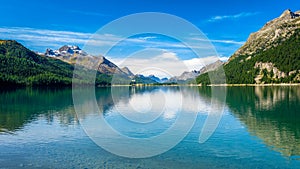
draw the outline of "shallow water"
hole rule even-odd
[[[0,91],[0,168],[181,168],[185,167],[192,168],[300,168],[300,87],[227,87],[226,101],[222,103],[222,98],[214,98],[217,104],[224,108],[221,121],[212,136],[205,143],[199,143],[199,135],[208,116],[211,102],[211,92],[215,88],[203,87],[155,87],[133,88],[120,87],[116,88],[97,88],[95,94],[100,115],[93,111],[92,104],[87,92],[82,91],[81,104],[87,107],[84,114],[75,114],[72,97],[72,89],[8,89]],[[93,126],[93,122],[98,116],[102,116],[113,129],[131,138],[152,138],[165,132],[176,122],[180,115],[184,116],[193,112],[196,120],[192,128],[180,143],[168,151],[150,158],[135,159],[117,156],[105,150],[93,142],[79,122]],[[171,140],[178,135],[182,135],[182,130],[170,135]],[[127,149],[132,153],[140,151],[140,149]],[[128,143],[123,143],[125,151]],[[106,143],[112,141],[107,137]],[[151,148],[156,145],[147,145]]]

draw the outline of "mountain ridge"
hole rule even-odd
[[[88,54],[77,46],[69,45],[65,45],[59,48],[60,49],[55,50],[48,48],[44,54],[45,56],[55,58],[71,64],[82,64],[82,66],[93,67],[92,64],[93,66],[96,62],[98,67],[93,69],[96,69],[101,73],[109,75],[113,75],[115,74],[125,76],[132,77],[132,73],[129,69],[124,71],[115,64],[103,56],[93,56]],[[78,60],[76,59],[82,59],[78,62],[75,62]]]
[[[104,57],[101,56],[96,59],[92,56],[88,55],[77,46],[68,46],[66,45],[55,51],[47,49],[45,54],[40,55],[28,49],[18,42],[14,40],[0,40],[0,84],[3,86],[71,86],[72,84],[81,85],[87,85],[106,86],[122,84],[129,85],[133,80],[139,83],[147,84],[152,83],[157,83],[148,77],[136,76],[128,69],[124,68],[124,72],[117,66]],[[87,76],[90,71],[97,71],[96,76],[94,81],[88,78]],[[74,72],[76,59],[82,59],[77,67],[79,71]],[[94,61],[98,61],[95,64]],[[52,56],[45,56],[50,55]]]
[[[234,53],[229,59],[229,61],[240,55],[253,55],[257,53],[258,52],[266,50],[270,48],[278,45],[278,39],[283,38],[282,41],[286,40],[287,39],[294,34],[294,31],[300,27],[300,11],[295,12],[295,13],[287,9],[277,18],[274,19],[266,23],[261,29],[256,32],[250,34],[245,44]]]
[[[300,11],[295,12],[295,13],[289,10],[285,10],[280,16],[266,23],[261,29],[254,33],[250,34],[245,44],[234,53],[224,65],[223,69],[219,69],[210,73],[212,75],[220,75],[220,72],[224,70],[226,75],[226,84],[259,84],[282,83],[299,83],[300,81]],[[197,77],[197,83],[204,84],[210,84],[209,76],[207,73]]]
[[[65,45],[59,48],[60,49],[55,50],[48,48],[44,54],[45,56],[62,60],[62,61],[75,65],[77,59],[81,59],[79,63],[83,66],[90,65],[89,68],[93,67],[92,65],[96,62],[98,67],[94,69],[103,74],[110,75],[117,75],[118,78],[129,78],[137,83],[147,83],[145,84],[153,83],[157,83],[166,82],[158,78],[153,75],[146,76],[132,73],[130,69],[127,67],[120,68],[115,64],[103,56],[94,56],[90,55],[81,49],[77,46],[69,45]]]
[[[182,83],[183,82],[187,82],[189,83],[195,80],[199,75],[204,74],[208,72],[213,71],[217,69],[225,63],[220,60],[218,60],[214,62],[207,65],[203,67],[199,70],[186,71],[181,74],[180,76],[176,76],[169,79],[168,81],[171,82],[178,82],[178,81]]]

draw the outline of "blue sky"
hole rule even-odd
[[[64,44],[78,45],[82,47],[89,37],[104,25],[114,20],[127,15],[142,12],[161,12],[175,15],[187,20],[198,27],[212,42],[215,46],[219,56],[224,58],[228,57],[244,43],[251,32],[255,32],[260,28],[268,21],[278,16],[285,10],[289,8],[293,11],[300,10],[300,3],[296,0],[287,0],[283,1],[265,0],[257,1],[251,0],[217,0],[211,1],[189,0],[111,0],[107,1],[99,0],[72,1],[66,0],[27,0],[25,1],[13,0],[1,1],[0,10],[1,17],[0,22],[0,39],[14,39],[19,41],[29,48],[36,51],[44,52],[46,48],[57,48]],[[165,37],[155,37],[155,41],[159,40],[166,41]],[[177,55],[182,55],[182,58],[189,57],[185,54],[177,52]],[[152,41],[149,37],[148,41]],[[169,42],[174,43],[174,41]]]

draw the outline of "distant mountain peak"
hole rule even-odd
[[[215,70],[224,64],[225,63],[220,60],[217,60],[217,61],[207,65],[200,69],[200,72],[201,74]]]
[[[77,46],[73,45],[65,45],[61,47],[57,50],[49,49],[51,48],[46,49],[45,55],[51,57],[68,56],[70,57],[71,56],[75,54],[86,55],[87,55],[86,53]]]
[[[68,52],[69,51],[73,52],[76,51],[80,51],[81,49],[77,46],[67,45],[65,45],[58,49],[60,52],[67,51]]]
[[[171,82],[182,81],[191,80],[189,79],[194,79],[198,76],[200,75],[200,71],[194,70],[192,71],[184,71],[180,76],[176,76],[171,78],[170,79]]]
[[[50,49],[51,48],[46,49],[45,56],[46,56],[62,60],[63,61],[68,63],[75,64],[77,59],[80,57],[84,57],[84,59],[79,63],[84,64],[81,66],[86,66],[90,68],[96,69],[101,73],[110,75],[114,74],[123,75],[129,77],[133,77],[134,75],[127,67],[122,69],[121,69],[116,65],[112,62],[107,59],[103,56],[97,56],[99,57],[93,56],[88,54],[79,47],[75,45],[65,45],[56,50]],[[99,66],[96,64],[95,63],[99,63]],[[96,65],[98,67],[93,67]]]
[[[281,14],[279,18],[284,19],[294,19],[300,16],[298,12],[295,13],[293,12],[289,9],[286,10]]]
[[[134,75],[130,70],[128,67],[123,67],[121,70],[125,73],[130,77],[133,77]]]

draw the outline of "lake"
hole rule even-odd
[[[90,93],[88,89],[75,89],[80,99],[74,102],[79,106],[74,108],[72,88],[59,89],[47,88],[34,89],[30,88],[20,89],[1,89],[0,94],[0,168],[173,168],[292,168],[300,168],[300,86],[262,87],[227,87],[226,100],[222,97],[213,97],[211,93],[215,91],[219,91],[221,87],[177,87],[128,87],[96,88],[95,92]],[[205,126],[205,122],[210,114],[211,107],[220,108],[222,114],[214,114],[221,117],[216,129],[208,139],[201,144],[198,137]],[[166,134],[165,140],[141,143],[138,141],[151,138],[158,139],[158,135]],[[152,157],[138,158],[128,158],[113,154],[113,151],[125,156],[144,154]],[[109,130],[121,132],[121,136],[115,137]],[[153,156],[150,155],[154,149],[164,151]],[[104,120],[111,126],[107,130],[100,120]],[[130,139],[126,142],[122,140],[123,135]],[[168,129],[174,127],[173,131],[167,134]],[[172,143],[175,147],[166,147]],[[173,142],[179,139],[178,144]],[[93,103],[97,104],[96,108]]]

